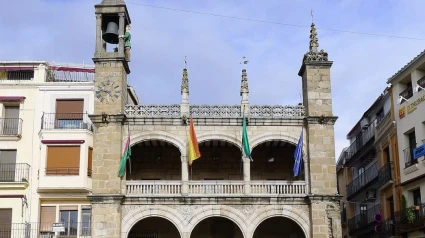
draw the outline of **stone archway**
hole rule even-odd
[[[211,131],[208,132],[200,133],[201,134],[197,135],[198,143],[201,143],[205,141],[214,140],[219,140],[226,141],[233,144],[234,145],[240,149],[241,149],[241,146],[242,142],[240,137],[239,139],[235,132],[234,134],[225,132]]]
[[[249,230],[250,237],[253,237],[255,230],[259,227],[261,223],[270,218],[277,217],[282,217],[287,218],[295,222],[302,230],[305,238],[310,238],[310,222],[308,214],[308,211],[303,211],[303,208],[299,208],[295,206],[285,205],[281,206],[275,205],[271,205],[259,210],[252,215],[249,221],[250,227],[249,225],[250,231]],[[304,209],[308,209],[308,206],[305,206]]]
[[[130,145],[132,146],[138,143],[148,140],[160,140],[168,142],[172,144],[178,148],[180,152],[181,156],[186,156],[187,152],[186,149],[186,145],[184,141],[176,135],[173,134],[168,132],[162,131],[149,131],[145,132],[141,132],[130,136]],[[126,141],[124,140],[121,148],[125,148]]]
[[[181,235],[185,229],[184,220],[185,220],[183,216],[173,209],[169,207],[165,206],[147,206],[127,205],[123,205],[123,217],[121,229],[122,234],[120,238],[130,238],[128,235],[133,227],[140,221],[146,218],[155,217],[163,218],[167,220],[173,224],[177,229],[181,237],[185,237]]]
[[[267,132],[265,133],[259,134],[252,137],[250,140],[251,149],[255,148],[258,145],[265,142],[272,140],[279,140],[286,141],[297,146],[300,135],[300,134],[291,133],[285,132]],[[304,136],[303,151],[305,155],[307,151],[305,131],[304,133]]]

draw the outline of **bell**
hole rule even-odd
[[[102,36],[103,40],[108,43],[111,44],[118,44],[119,40],[118,29],[118,24],[114,22],[109,22],[107,25],[106,31],[105,32]]]

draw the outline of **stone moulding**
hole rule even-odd
[[[305,107],[302,105],[291,106],[291,105],[282,106],[284,105],[251,105],[249,109],[250,113],[249,118],[303,118],[305,115]],[[170,105],[125,105],[125,115],[132,117],[155,118],[181,118],[181,107],[177,104]],[[242,109],[240,105],[190,105],[189,107],[190,115],[196,118],[238,118],[242,117]]]

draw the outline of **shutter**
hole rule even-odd
[[[56,103],[56,118],[59,119],[82,119],[83,117],[84,104],[84,100],[80,99],[75,99],[71,100],[57,100]]]
[[[83,205],[82,204],[81,209],[91,209],[91,205]]]
[[[12,222],[12,210],[11,208],[3,209],[4,208],[0,209],[0,224],[11,224]]]
[[[88,154],[88,167],[87,176],[91,177],[92,175],[92,158],[93,148],[89,147]]]
[[[43,206],[41,207],[40,216],[40,231],[45,232],[51,232],[52,230],[52,223],[55,223],[56,219],[56,207],[54,206]]]
[[[6,106],[5,109],[5,118],[19,118],[19,107],[13,106]]]
[[[73,205],[69,206],[60,206],[60,211],[78,211],[78,206],[76,205]]]
[[[16,162],[16,150],[1,150],[0,153],[0,164],[15,164]]]
[[[46,175],[79,175],[80,157],[80,146],[48,146],[47,151]]]

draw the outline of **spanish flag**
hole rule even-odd
[[[199,151],[198,142],[197,140],[195,131],[192,117],[191,116],[190,121],[189,135],[188,142],[188,159],[189,165],[191,165],[193,161],[201,157],[201,153]]]

